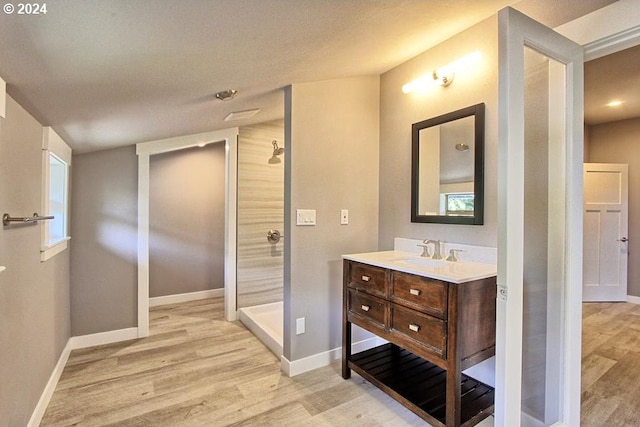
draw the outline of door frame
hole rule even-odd
[[[553,30],[583,46],[585,61],[598,58],[640,44],[640,10],[637,6],[636,0],[619,0],[612,4],[557,27]],[[566,401],[564,411],[573,411],[570,422],[560,423],[559,426],[566,425],[579,426],[580,400],[580,390],[579,375],[577,385],[569,389],[568,393],[574,395],[573,406],[566,407]],[[579,339],[567,343],[566,349],[569,354],[578,355],[574,378],[580,374],[581,366],[580,360],[581,350],[581,343]],[[581,313],[581,302],[573,298],[567,309],[571,314],[575,324],[578,320],[581,326],[581,316],[575,313]],[[496,388],[496,403],[500,397],[498,388]],[[500,426],[500,417],[496,417],[496,426]]]
[[[559,291],[564,298],[552,302],[548,315],[557,318],[558,328],[546,338],[554,343],[561,356],[562,366],[552,366],[560,377],[558,415],[562,424],[579,427],[580,399],[580,352],[574,353],[569,350],[580,346],[581,326],[582,252],[582,219],[583,107],[582,85],[583,77],[583,54],[582,47],[508,6],[499,12],[499,78],[498,229],[498,285],[496,343],[496,384],[495,417],[497,426],[519,426],[521,422],[523,331],[524,217],[524,123],[524,47],[529,47],[565,65],[566,72],[553,75],[564,78],[562,103],[567,119],[563,124],[563,159],[558,159],[564,167],[557,174],[560,179],[556,181],[564,184],[565,201],[561,224],[556,225],[565,237],[564,273],[560,276],[562,287]]]
[[[138,157],[138,248],[137,252],[138,260],[137,293],[138,338],[149,336],[149,221],[150,159],[151,155],[169,152],[211,143],[225,142],[225,216],[224,297],[225,319],[229,321],[237,320],[236,304],[237,218],[237,140],[240,128],[230,128],[222,130],[140,143],[136,145],[136,153]]]

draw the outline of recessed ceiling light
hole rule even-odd
[[[225,118],[224,121],[228,121],[244,119],[252,117],[257,114],[260,110],[260,108],[255,108],[255,109],[233,112],[229,113]]]
[[[215,96],[218,99],[222,101],[227,101],[233,99],[237,94],[237,90],[229,89],[231,90],[227,90],[216,93]]]
[[[609,107],[616,107],[622,105],[623,102],[619,100],[615,100],[613,101],[612,101],[607,104],[605,104]]]

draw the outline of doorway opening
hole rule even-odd
[[[162,305],[224,296],[224,282],[225,168],[225,147],[222,141],[205,145],[152,155],[150,161],[150,190],[149,247],[150,307]]]
[[[237,220],[236,216],[237,196],[236,190],[237,168],[237,144],[238,128],[222,130],[137,144],[136,149],[138,157],[138,310],[138,338],[149,336],[149,225],[150,155],[164,153],[216,142],[224,143],[225,148],[225,207],[224,246],[224,296],[225,318],[228,321],[236,320],[236,233]]]
[[[582,423],[586,425],[622,426],[636,424],[637,418],[632,402],[635,395],[634,385],[640,380],[640,370],[627,368],[638,358],[640,333],[636,326],[640,308],[640,241],[636,240],[640,233],[640,223],[637,219],[640,208],[640,180],[636,176],[640,166],[640,154],[637,148],[637,141],[640,134],[640,81],[636,78],[640,73],[640,45],[629,47],[623,42],[620,47],[611,48],[605,55],[595,49],[592,60],[585,63],[585,253],[583,275],[582,372],[581,395]],[[615,83],[603,78],[603,70],[608,67],[616,70]],[[624,199],[625,181],[628,185],[628,200]]]

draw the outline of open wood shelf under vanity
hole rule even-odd
[[[480,277],[451,282],[360,261],[365,254],[354,259],[345,259],[343,266],[343,338],[342,377],[348,380],[351,369],[435,427],[472,427],[493,413],[494,393],[493,388],[461,372],[495,355],[496,276]],[[389,343],[352,355],[352,325],[356,325],[382,338]]]
[[[445,426],[446,410],[446,371],[414,354],[391,343],[383,345],[352,355],[349,361],[349,367],[354,371],[401,403],[422,418],[435,425]],[[494,389],[489,386],[466,375],[461,374],[461,426],[474,425],[493,412],[494,398]]]

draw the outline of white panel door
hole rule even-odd
[[[612,164],[586,163],[584,167],[584,228],[583,301],[627,301],[628,226],[628,164]]]

